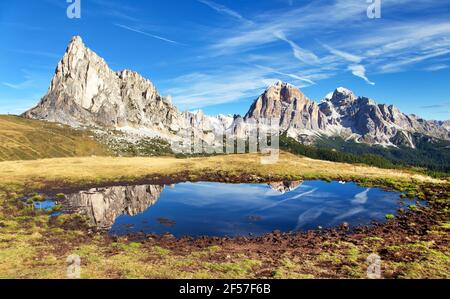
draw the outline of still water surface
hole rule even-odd
[[[96,225],[107,230],[113,235],[123,235],[142,232],[159,234],[170,233],[176,236],[232,236],[261,235],[277,230],[285,232],[315,229],[319,227],[328,228],[347,223],[351,226],[368,225],[373,221],[384,222],[387,214],[395,214],[400,207],[415,204],[413,200],[400,200],[399,193],[382,191],[381,189],[360,187],[352,183],[313,181],[303,182],[282,182],[267,184],[230,184],[201,182],[197,183],[184,183],[168,186],[150,185],[128,186],[119,186],[107,188],[98,188],[67,195],[68,202],[72,209],[86,215]]]

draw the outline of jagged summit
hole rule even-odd
[[[104,60],[85,45],[81,37],[75,36],[71,40],[63,57],[57,66],[48,91],[36,107],[24,113],[25,117],[67,124],[73,126],[86,126],[124,130],[128,132],[149,132],[154,136],[170,139],[183,129],[193,129],[202,134],[215,129],[230,130],[238,135],[248,122],[261,118],[272,119],[279,119],[281,132],[300,141],[309,142],[320,136],[338,136],[370,144],[396,145],[400,144],[414,147],[412,135],[418,133],[445,139],[449,139],[448,122],[430,122],[411,115],[404,115],[397,107],[378,104],[372,99],[357,96],[349,89],[340,87],[328,95],[320,105],[310,99],[300,90],[291,84],[279,81],[270,86],[254,101],[244,118],[238,115],[210,117],[203,113],[181,112],[172,104],[170,97],[161,96],[152,82],[132,70],[112,71]]]
[[[229,118],[213,118],[208,116],[189,113],[182,113],[173,105],[170,97],[164,97],[159,94],[153,83],[136,72],[127,69],[116,72],[110,69],[104,59],[85,46],[80,36],[76,36],[71,39],[63,58],[58,64],[48,92],[36,107],[24,113],[25,117],[45,120],[67,124],[73,126],[86,126],[124,130],[128,133],[156,136],[170,139],[182,129],[195,125],[200,133],[216,127],[223,127],[231,122]]]
[[[297,88],[292,85],[279,81],[268,89],[259,97],[253,103],[245,117],[245,120],[263,118],[267,119],[280,118],[280,125],[283,130],[287,130],[290,128],[310,130],[318,130],[325,129],[324,116],[319,110],[319,106],[308,98]]]
[[[67,48],[66,53],[71,51],[73,49],[79,48],[83,48],[87,49],[87,48],[82,39],[81,36],[73,36],[69,43]]]
[[[83,44],[83,41],[81,36],[77,35],[75,36],[73,36],[69,44],[76,43]]]
[[[181,122],[177,109],[162,97],[151,82],[135,72],[128,70],[116,72],[110,69],[105,61],[94,52],[85,46],[80,36],[75,36],[71,40],[62,59],[58,64],[48,92],[36,107],[25,113],[26,117],[41,119],[68,124],[74,126],[127,127],[146,127],[159,131],[167,131],[172,127],[177,128]]]
[[[355,96],[354,92],[349,89],[342,87],[338,87],[335,91],[331,92],[326,96],[322,102],[330,101],[334,103],[336,105],[344,105],[357,99],[356,94]]]
[[[350,90],[344,87],[338,87],[335,91],[335,93],[348,94],[354,94],[353,91]]]

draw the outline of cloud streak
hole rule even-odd
[[[344,59],[344,60],[355,63],[360,63],[363,59],[362,57],[349,53],[339,50],[338,50],[327,45],[323,44],[323,45],[328,51],[336,56],[337,56]]]
[[[240,14],[234,10],[231,9],[225,6],[212,1],[206,0],[199,0],[197,1],[209,7],[217,12],[221,14],[226,15],[241,21],[249,24],[253,24],[254,23],[250,21],[245,18]]]
[[[150,37],[154,39],[160,40],[171,44],[179,45],[183,45],[183,44],[173,40],[157,35],[146,32],[137,28],[132,27],[121,24],[116,24],[118,23],[114,24],[114,25],[123,29],[127,30],[144,35],[145,36]]]
[[[376,83],[370,79],[371,74],[379,74],[406,71],[420,64],[420,70],[434,71],[446,68],[446,64],[422,65],[432,63],[433,59],[447,55],[450,48],[450,23],[447,18],[410,18],[405,22],[400,22],[391,17],[401,9],[402,13],[409,13],[431,8],[436,9],[444,4],[438,1],[418,1],[414,7],[408,6],[413,0],[391,1],[383,1],[383,23],[373,26],[374,22],[366,17],[367,5],[364,1],[354,1],[337,0],[333,1],[316,1],[306,4],[297,5],[288,9],[281,7],[272,11],[252,14],[252,26],[235,25],[220,31],[212,41],[208,50],[214,58],[225,59],[246,54],[250,57],[258,57],[257,67],[265,68],[266,72],[261,72],[261,79],[266,79],[269,71],[272,76],[283,77],[288,81],[295,80],[302,86],[315,84],[321,80],[350,73],[373,87]],[[272,56],[280,59],[265,58],[260,53],[265,49],[272,49]],[[221,4],[219,10],[216,6],[216,11],[226,14],[231,10]],[[228,15],[242,21],[242,15],[235,12]],[[283,47],[282,43],[287,44],[289,48]],[[296,43],[300,38],[302,43]],[[291,59],[284,54],[290,54]],[[296,74],[301,69],[301,75]],[[301,79],[306,79],[312,82],[308,82]]]
[[[287,43],[291,46],[294,57],[295,57],[300,61],[306,64],[318,64],[319,62],[319,58],[312,52],[302,48],[297,44],[291,40],[287,38],[283,32],[277,32],[273,34],[281,40]]]
[[[443,102],[445,103],[430,105],[422,106],[419,108],[426,109],[430,109],[445,108],[450,107],[450,101],[446,102]]]

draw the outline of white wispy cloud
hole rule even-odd
[[[402,71],[405,66],[407,66],[421,62],[432,58],[450,54],[450,49],[438,49],[428,53],[424,54],[414,55],[410,57],[398,59],[398,60],[381,66],[380,70],[387,73],[392,72],[397,72]]]
[[[23,89],[28,88],[33,81],[31,80],[25,80],[25,81],[18,83],[14,83],[2,82],[2,86],[3,85],[10,88],[15,89]]]
[[[173,40],[154,34],[147,32],[144,31],[138,28],[133,27],[124,25],[122,24],[117,24],[116,22],[115,26],[137,33],[156,39],[169,43],[179,45],[183,45],[183,44]]]
[[[447,68],[450,46],[450,24],[448,11],[439,12],[439,7],[446,7],[442,0],[383,0],[383,20],[369,20],[366,15],[367,1],[330,0],[301,1],[281,0],[272,10],[254,10],[247,19],[244,13],[223,5],[221,0],[196,0],[211,9],[214,17],[215,12],[234,20],[218,28],[209,28],[204,23],[195,28],[202,32],[194,32],[193,36],[198,36],[201,45],[195,48],[197,56],[179,58],[189,60],[189,70],[169,82],[163,93],[171,93],[176,103],[189,108],[196,108],[236,101],[244,98],[255,97],[269,84],[276,80],[287,81],[299,87],[307,87],[336,76],[352,74],[371,85],[376,85],[371,79],[377,74],[399,72],[415,69],[423,71],[435,71]],[[118,21],[115,25],[124,29],[172,44],[182,44],[155,32],[162,30],[142,26],[127,17],[135,18],[140,12],[121,6],[115,6],[106,0],[95,0],[98,5],[102,5],[110,15],[130,22]],[[424,14],[417,18],[406,17],[400,20],[396,13],[420,12],[430,10],[437,12],[430,17]],[[5,82],[14,85],[21,83]]]
[[[315,79],[323,79],[332,76],[328,73],[323,73],[313,70],[299,71],[290,61],[290,54],[286,61],[284,57],[278,56],[277,64],[271,66],[267,66],[256,63],[248,63],[245,57],[234,65],[230,65],[225,67],[218,65],[212,64],[209,69],[199,72],[189,73],[170,80],[170,85],[175,87],[162,90],[164,94],[170,94],[178,105],[183,109],[195,109],[220,104],[234,102],[244,99],[254,99],[265,89],[279,80],[290,83],[300,88],[305,88],[316,84]],[[261,57],[256,60],[260,62],[265,58]]]
[[[366,75],[366,70],[364,66],[362,65],[350,65],[348,68],[352,73],[354,75],[365,80],[368,84],[373,85],[375,85],[375,83],[369,80],[367,76]]]
[[[308,73],[307,79],[316,83],[320,80],[345,73],[349,71],[355,76],[362,79],[370,85],[376,85],[369,77],[373,74],[408,70],[416,64],[425,62],[446,54],[450,46],[450,23],[447,18],[419,19],[411,18],[402,22],[387,17],[389,12],[421,11],[428,8],[436,9],[442,3],[435,0],[428,1],[419,0],[411,7],[412,0],[390,1],[383,1],[383,23],[376,23],[366,17],[367,2],[336,0],[334,1],[316,1],[287,9],[280,7],[274,10],[252,15],[253,26],[233,26],[224,31],[220,31],[220,36],[212,40],[210,50],[212,56],[231,57],[247,53],[249,58],[257,61],[258,67],[264,67],[275,75],[299,82],[305,78],[304,73]],[[274,50],[271,58],[259,51],[266,48],[279,49],[280,42],[287,43],[292,58],[299,62],[290,61],[280,51]],[[445,68],[442,62],[439,66],[425,68],[430,71]],[[302,76],[296,76],[297,70],[301,70]],[[300,44],[294,41],[302,40]],[[275,61],[280,57],[280,61]]]
[[[316,83],[310,79],[306,77],[302,77],[298,75],[290,73],[286,73],[281,71],[278,71],[272,68],[259,65],[254,65],[257,67],[267,70],[267,71],[272,73],[290,78],[298,81],[303,82],[308,85],[315,85]]]
[[[283,32],[286,36],[304,30],[312,29],[315,31],[325,28],[330,28],[344,20],[353,18],[355,20],[368,17],[365,14],[367,7],[366,3],[362,2],[344,1],[341,0],[332,2],[316,1],[300,7],[283,11],[279,11],[263,13],[254,18],[255,26],[240,28],[233,28],[229,37],[220,40],[213,45],[213,48],[220,51],[219,53],[228,53],[256,47],[274,42],[278,40],[277,32]]]
[[[197,1],[203,4],[204,4],[219,13],[222,14],[226,15],[239,20],[246,23],[251,24],[253,23],[242,16],[240,13],[225,6],[212,1],[206,0],[199,0]]]
[[[362,57],[346,52],[333,48],[325,44],[322,45],[331,53],[347,61],[355,63],[360,63],[363,59]]]
[[[268,72],[257,68],[239,68],[241,69],[223,70],[219,70],[215,72],[203,73],[193,73],[181,76],[170,81],[177,87],[168,89],[165,92],[171,95],[180,107],[187,110],[202,108],[208,106],[232,102],[245,98],[254,97],[259,94],[261,90],[272,84],[280,78],[268,75]]]
[[[295,57],[302,62],[308,64],[315,64],[319,63],[319,58],[312,52],[302,48],[297,44],[293,41],[287,38],[283,32],[275,32],[274,35],[281,40],[284,41],[290,45],[292,49],[294,57]]]
[[[426,71],[432,72],[441,70],[449,68],[450,66],[446,64],[434,64],[436,65],[432,65],[425,68]]]

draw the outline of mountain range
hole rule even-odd
[[[22,115],[23,117],[65,124],[75,127],[86,127],[117,130],[134,137],[157,137],[168,140],[173,139],[180,130],[190,128],[205,140],[210,139],[213,131],[229,131],[239,135],[248,122],[262,118],[280,120],[280,132],[302,143],[313,143],[316,139],[326,136],[338,136],[344,139],[371,145],[416,147],[414,134],[419,134],[443,140],[450,140],[450,122],[428,121],[414,115],[406,115],[392,105],[377,104],[373,99],[358,96],[348,89],[340,87],[328,95],[319,103],[312,101],[297,88],[287,83],[277,82],[265,90],[254,102],[245,116],[235,115],[209,116],[200,111],[194,112],[181,112],[173,105],[170,97],[161,96],[151,82],[137,73],[129,70],[117,72],[110,69],[104,59],[85,46],[81,38],[77,36],[72,38],[62,59],[58,64],[47,93],[36,106]]]

